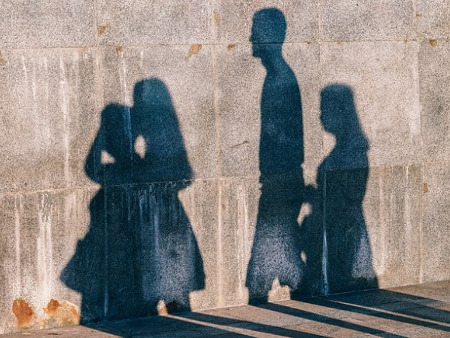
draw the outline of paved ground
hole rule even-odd
[[[245,306],[207,311],[199,313],[189,313],[144,319],[105,323],[89,327],[81,326],[59,329],[23,332],[1,337],[46,337],[50,336],[75,337],[197,337],[205,336],[228,337],[300,337],[304,336],[321,337],[345,337],[370,336],[393,337],[450,337],[450,281],[384,290],[379,290],[324,297],[303,299],[267,304],[260,306]]]

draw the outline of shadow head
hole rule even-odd
[[[142,80],[135,84],[133,96],[134,100],[134,107],[159,107],[167,105],[171,105],[172,100],[169,91],[167,87],[163,81],[157,78],[152,78],[148,79]]]
[[[324,130],[337,136],[340,134],[345,133],[347,129],[358,121],[354,100],[353,90],[349,86],[341,84],[332,84],[322,88],[320,106],[321,113],[320,117]]]
[[[132,109],[131,116],[133,135],[133,140],[140,140],[142,149],[146,150],[138,155],[143,159],[147,167],[143,175],[147,177],[147,181],[164,180],[174,179],[172,180],[191,179],[192,173],[187,156],[183,139],[173,101],[169,90],[165,82],[158,78],[150,78],[139,81],[135,84],[134,91],[134,105]]]
[[[141,135],[145,137],[149,142],[151,138],[159,138],[172,128],[178,128],[178,123],[171,96],[166,84],[161,80],[157,78],[150,78],[136,82],[133,95],[134,105],[132,115],[132,121],[134,132],[134,137]]]
[[[252,30],[250,40],[252,47],[253,56],[263,58],[269,51],[270,46],[272,46],[271,53],[274,51],[273,44],[280,44],[279,49],[281,53],[281,45],[285,39],[287,23],[283,14],[278,8],[266,8],[256,12],[253,17]]]

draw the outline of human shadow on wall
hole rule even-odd
[[[282,56],[282,46],[286,31],[286,22],[282,12],[274,8],[267,8],[254,13],[251,39],[254,57],[260,58],[266,72],[261,98],[261,129],[259,159],[261,191],[253,245],[247,273],[246,285],[249,291],[249,303],[266,302],[273,283],[277,280],[281,286],[289,286],[292,296],[307,294],[320,294],[378,287],[372,264],[372,255],[362,207],[369,171],[367,152],[369,147],[367,139],[361,130],[353,99],[353,92],[348,86],[336,84],[325,87],[321,93],[321,120],[324,130],[336,136],[336,146],[319,167],[316,187],[305,186],[302,167],[304,155],[302,108],[299,86],[294,74]],[[298,220],[301,207],[306,201],[312,206],[312,213],[299,225]]]
[[[283,286],[288,285],[292,291],[298,289],[303,274],[304,264],[300,258],[301,254],[299,225],[297,220],[302,203],[304,186],[302,166],[304,159],[303,138],[302,106],[299,86],[294,73],[282,55],[282,46],[286,32],[286,22],[283,13],[275,8],[267,8],[254,13],[251,40],[254,57],[260,58],[266,72],[261,98],[261,127],[259,161],[261,191],[253,245],[247,272],[246,285],[249,291],[249,303],[266,302],[273,283],[277,281]]]
[[[90,228],[85,237],[78,242],[75,253],[61,274],[61,279],[67,286],[81,294],[81,322],[86,323],[102,320],[145,316],[159,312],[190,310],[189,293],[204,288],[203,263],[190,221],[178,197],[179,191],[187,187],[193,175],[188,159],[176,114],[169,91],[161,80],[154,78],[138,82],[134,89],[134,107],[110,104],[102,111],[100,127],[86,160],[85,171],[90,179],[100,184],[101,188],[92,199],[90,205]]]
[[[301,226],[303,246],[306,258],[306,266],[303,286],[314,293],[324,294],[373,288],[378,287],[377,279],[372,265],[372,253],[363,210],[363,204],[369,173],[369,164],[368,157],[369,143],[361,128],[355,107],[353,91],[349,86],[342,84],[331,84],[322,89],[320,105],[321,113],[320,118],[324,130],[335,137],[335,146],[318,168],[316,188],[310,186],[306,188],[306,199],[312,206],[312,214],[305,218]]]

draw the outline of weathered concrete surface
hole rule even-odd
[[[434,39],[439,38],[448,39],[450,32],[449,17],[450,19],[450,4],[445,0],[433,0],[429,1],[423,0],[415,1],[416,9],[416,15],[418,27],[418,35],[426,39]]]
[[[400,1],[394,1],[387,3],[366,3],[362,4],[357,1],[352,0],[348,1],[338,1],[325,0],[320,1],[321,11],[321,25],[323,34],[323,38],[327,41],[350,41],[373,40],[400,40],[415,38],[414,3],[412,0]]]
[[[449,5],[446,0],[385,2],[264,0],[260,1],[64,1],[48,0],[31,5],[17,0],[0,7],[0,221],[0,333],[14,332],[20,327],[43,328],[85,322],[187,310],[203,310],[267,300],[289,299],[294,294],[320,294],[374,287],[382,288],[450,279],[449,212],[450,100]],[[324,335],[347,333],[330,328]],[[204,332],[225,334],[223,327]],[[181,323],[174,317],[165,317],[174,325]],[[273,6],[281,11],[262,11]],[[292,331],[276,331],[289,336]]]
[[[97,76],[97,68],[96,51],[89,49],[41,49],[37,50],[8,50],[1,52],[5,63],[0,70],[2,80],[2,114],[4,118],[0,128],[2,137],[0,143],[4,160],[0,166],[0,172],[2,184],[0,190],[3,193],[52,189],[86,185],[91,181],[83,174],[83,164],[86,154],[85,149],[89,149],[97,128]]]
[[[433,130],[429,132],[423,132],[422,137],[424,150],[427,155],[426,162],[447,162],[450,154],[450,123],[448,110],[450,106],[450,99],[448,95],[447,90],[450,84],[450,61],[448,57],[450,50],[450,45],[448,41],[427,39],[422,42],[419,55],[419,67],[420,89],[422,112],[421,117],[424,130]]]
[[[423,267],[423,281],[435,280],[435,278],[445,279],[449,271],[448,257],[447,253],[450,249],[448,239],[450,222],[448,214],[444,210],[448,209],[450,205],[449,188],[449,166],[445,164],[429,164],[424,169],[424,191],[425,189],[423,204],[423,244],[427,246],[430,250],[423,250],[422,255],[422,260],[427,262]]]
[[[421,181],[423,173],[421,166],[411,165],[404,167],[390,167],[378,170],[373,179],[378,189],[377,195],[379,196],[378,208],[379,216],[378,220],[369,226],[371,236],[378,244],[371,244],[374,251],[375,266],[380,286],[395,285],[415,284],[420,282],[421,256],[416,254],[422,248],[421,237],[421,215],[423,191]],[[381,227],[375,224],[384,224]]]
[[[11,48],[37,48],[42,47],[46,48],[59,47],[82,47],[95,45],[96,40],[95,23],[96,18],[95,11],[95,3],[88,0],[83,0],[75,2],[69,0],[57,1],[52,0],[39,2],[38,4],[29,3],[18,0],[14,0],[3,4],[1,11],[0,34],[0,46]]]
[[[65,300],[71,299],[74,303],[79,302],[79,295],[67,288],[60,282],[59,275],[66,264],[65,257],[72,257],[78,239],[86,233],[89,223],[89,215],[87,211],[90,199],[94,196],[95,188],[90,189],[60,190],[28,194],[8,195],[3,195],[2,200],[2,232],[2,254],[1,258],[2,276],[2,308],[6,310],[0,321],[5,331],[13,331],[20,322],[15,320],[29,312],[25,309],[30,309],[32,319],[25,326],[37,327],[41,326],[52,325],[50,318],[44,311],[51,299],[59,299],[61,303]],[[23,311],[18,311],[16,316],[13,312],[13,303],[21,299],[26,306]]]
[[[186,44],[211,42],[211,7],[202,0],[184,0],[156,1],[134,0],[125,2],[114,0],[115,1],[99,0],[96,3],[97,32],[99,37],[99,43],[103,45],[113,45],[128,46],[154,44]]]
[[[312,337],[337,336],[354,337],[367,336],[422,337],[447,336],[450,331],[450,307],[449,290],[450,286],[447,281],[393,289],[370,291],[327,297],[298,299],[258,306],[245,306],[190,313],[116,322],[106,322],[88,327],[80,326],[48,330],[29,331],[1,336],[13,338],[29,335],[36,337],[46,337],[51,334],[65,337],[175,337],[181,336],[198,337],[210,336],[255,337],[277,337],[281,336],[296,337]]]

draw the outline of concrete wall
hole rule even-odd
[[[319,294],[371,287],[389,287],[450,278],[450,23],[450,3],[445,0],[360,1],[350,0],[331,1],[143,0],[50,0],[30,2],[11,0],[0,7],[0,147],[2,154],[0,186],[0,334],[28,327],[50,327],[97,320],[129,317],[187,309],[200,310],[290,297],[289,285],[300,293]],[[254,13],[270,6],[281,10],[288,25],[284,44],[277,24],[272,30],[263,17],[256,32],[264,37],[250,41]],[[263,57],[281,67],[284,73],[274,73],[261,62]],[[252,56],[260,43],[264,56]]]

